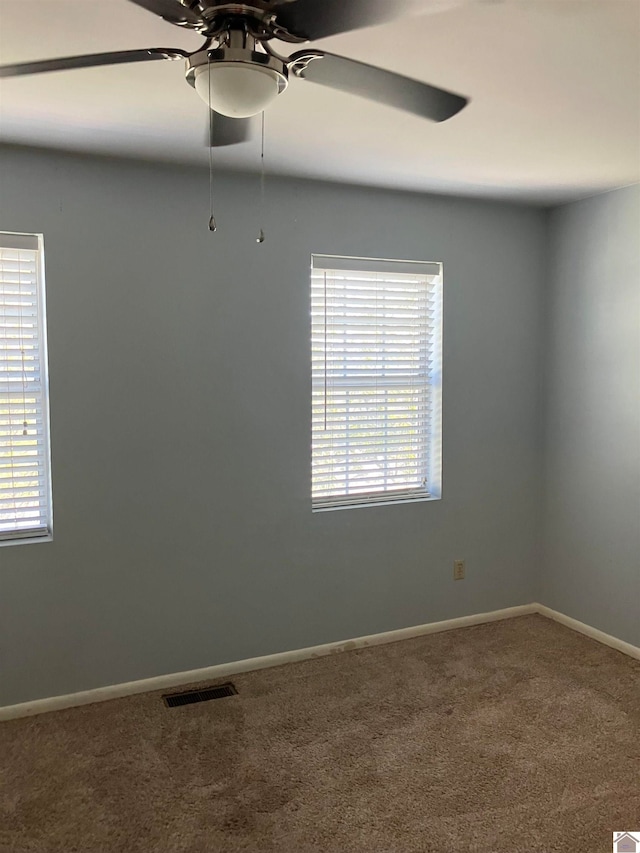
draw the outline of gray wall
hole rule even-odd
[[[238,175],[217,178],[218,234],[207,232],[208,181],[204,171],[57,155],[7,148],[1,152],[0,229],[44,232],[48,294],[55,542],[0,548],[0,705],[291,649],[530,602],[538,555],[540,443],[538,386],[546,230],[545,213],[528,207],[385,192],[290,180],[267,180],[266,244],[256,245],[258,178]],[[444,405],[444,496],[442,501],[311,514],[310,502],[309,260],[312,252],[444,261],[445,269]],[[452,560],[467,560],[467,580],[452,581]]]
[[[544,571],[539,582],[539,595],[543,603],[635,645],[640,645],[640,186],[634,186],[559,208],[552,213],[550,223],[550,272],[547,309],[548,349],[546,361],[547,410],[545,444],[544,519]]]

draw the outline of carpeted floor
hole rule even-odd
[[[157,692],[0,724],[0,850],[4,853],[68,853],[218,853],[414,853],[610,853],[613,830],[634,830],[640,825],[640,663],[539,616],[528,616],[236,676],[239,696],[170,710]]]

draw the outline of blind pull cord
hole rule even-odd
[[[327,273],[325,269],[324,274],[324,401],[323,405],[324,423],[324,430],[327,431],[327,343],[328,345],[327,328],[328,317],[327,310]]]

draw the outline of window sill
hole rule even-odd
[[[312,513],[321,513],[352,509],[358,509],[374,507],[383,507],[424,502],[428,502],[441,500],[441,495],[425,495],[408,498],[370,501],[366,501],[359,503],[350,503],[312,507]]]
[[[0,547],[9,546],[47,542],[53,542],[53,536],[51,532],[49,534],[37,536],[6,539],[0,539]]]

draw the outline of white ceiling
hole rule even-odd
[[[439,124],[295,79],[266,114],[266,165],[269,172],[410,189],[550,203],[572,199],[640,180],[640,0],[416,0],[419,15],[316,42],[315,46],[388,68],[470,96],[473,102],[455,118]],[[205,164],[208,157],[204,143],[206,108],[184,79],[181,62],[160,62],[61,72],[0,80],[0,141]],[[198,48],[202,38],[169,24],[124,0],[0,0],[0,63],[85,53],[151,47]],[[216,167],[256,170],[259,164],[259,140],[213,151]]]

